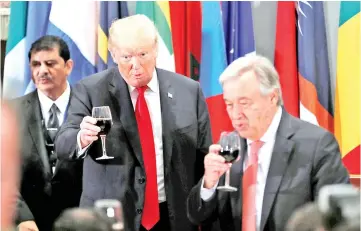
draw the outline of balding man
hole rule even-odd
[[[150,230],[185,231],[197,230],[196,226],[191,224],[186,215],[186,199],[191,189],[203,175],[204,168],[203,161],[211,141],[210,121],[205,100],[198,82],[181,75],[157,68],[156,61],[158,50],[157,31],[152,21],[143,15],[136,15],[114,21],[109,31],[109,49],[114,60],[118,66],[85,78],[75,86],[74,95],[70,103],[68,119],[60,131],[56,141],[56,151],[59,158],[84,159],[83,182],[83,191],[80,206],[93,206],[94,201],[101,199],[116,199],[121,201],[123,206],[126,231]],[[98,136],[100,129],[96,124],[96,119],[91,117],[93,107],[109,106],[112,117],[112,126],[106,138],[105,146],[108,155],[115,158],[102,160],[97,158],[102,156],[102,144]]]

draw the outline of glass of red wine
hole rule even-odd
[[[100,136],[102,145],[102,156],[95,159],[98,160],[112,159],[115,157],[111,156],[108,156],[106,152],[106,145],[105,140],[106,142],[106,136],[109,132],[111,128],[112,124],[112,119],[111,112],[109,106],[102,106],[98,107],[93,107],[92,112],[92,117],[96,119],[97,121],[96,126],[100,127],[101,131],[97,134]]]
[[[240,149],[240,139],[239,135],[235,132],[222,132],[219,143],[221,146],[221,150],[219,154],[225,158],[226,162],[227,163],[231,163],[235,161],[238,158]],[[237,188],[230,186],[230,169],[228,169],[225,176],[225,185],[223,186],[218,186],[217,189],[223,191],[232,192],[237,191]]]

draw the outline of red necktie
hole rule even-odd
[[[159,210],[158,195],[157,184],[156,161],[156,157],[152,125],[149,112],[145,98],[144,93],[148,86],[143,87],[137,88],[138,94],[136,105],[135,112],[138,128],[144,163],[146,176],[145,195],[144,207],[143,212],[141,223],[143,227],[149,230],[160,220]]]
[[[251,143],[251,152],[250,157],[247,164],[246,170],[244,171],[242,183],[242,203],[243,201],[242,210],[242,231],[256,231],[256,189],[257,181],[258,159],[258,152],[264,143],[261,141],[255,141]]]

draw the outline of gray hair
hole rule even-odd
[[[270,94],[273,90],[277,90],[279,96],[277,104],[279,106],[283,105],[282,93],[280,84],[279,80],[279,76],[273,64],[266,58],[262,56],[258,55],[251,54],[239,58],[233,61],[223,72],[219,78],[219,81],[222,86],[226,81],[240,77],[245,73],[249,71],[253,71],[258,79],[260,83],[260,91],[262,95],[266,95]]]
[[[135,47],[139,46],[140,42],[144,45],[145,42],[153,43],[156,47],[157,50],[158,46],[158,32],[154,23],[146,16],[142,14],[134,15],[116,20],[112,24],[109,29],[109,34],[108,47],[110,51],[114,46],[118,45],[130,47],[134,46]]]

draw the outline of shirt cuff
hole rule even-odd
[[[202,178],[202,181],[200,193],[201,199],[206,202],[210,200],[214,197],[216,189],[218,185],[218,182],[211,188],[210,189],[204,188],[204,178]]]
[[[80,158],[85,158],[86,154],[86,152],[91,144],[88,145],[82,149],[81,147],[80,136],[80,130],[77,135],[77,140],[78,148],[77,157]]]

